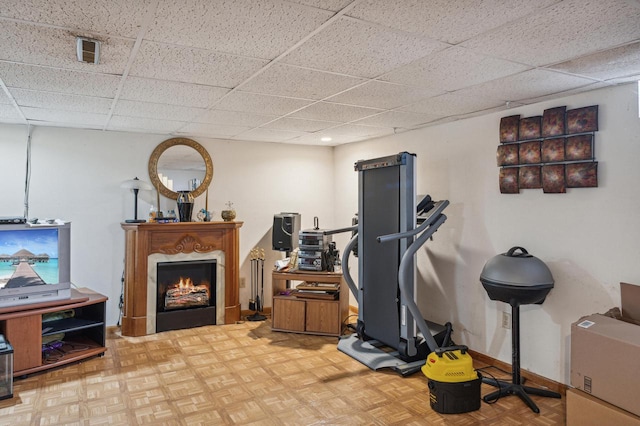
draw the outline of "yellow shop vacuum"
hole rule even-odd
[[[481,376],[473,367],[473,361],[466,346],[451,346],[437,349],[428,355],[425,365],[420,369],[428,379],[428,384],[430,395],[430,406],[436,412],[444,414],[458,414],[478,410],[481,403]]]

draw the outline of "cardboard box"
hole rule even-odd
[[[615,406],[576,389],[568,389],[566,393],[566,426],[600,426],[605,425],[628,426],[640,426],[640,417],[634,415]]]
[[[640,286],[622,283],[622,319],[617,319],[599,314],[595,314],[582,318],[571,326],[571,385],[576,388],[636,415],[640,415],[640,326],[632,322],[640,319],[633,316],[640,312]]]

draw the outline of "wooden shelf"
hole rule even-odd
[[[104,326],[104,321],[100,321],[80,318],[66,318],[58,320],[45,322],[42,323],[42,330],[43,328],[42,336],[46,336],[61,333],[67,333],[94,327],[99,326]]]
[[[75,346],[83,346],[87,349],[69,351],[58,357],[54,355],[55,361],[49,362],[45,358],[40,365],[25,369],[18,372],[14,372],[14,376],[23,376],[35,373],[81,361],[91,357],[101,355],[106,352],[106,347],[100,345],[94,341],[86,338],[77,338],[70,342]]]

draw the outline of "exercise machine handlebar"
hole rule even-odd
[[[342,258],[342,267],[343,275],[344,279],[348,286],[351,292],[356,300],[358,299],[358,291],[357,286],[351,276],[349,266],[349,261],[350,255],[354,247],[358,240],[358,234],[355,234],[347,244],[345,247]]]

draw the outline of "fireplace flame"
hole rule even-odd
[[[188,292],[190,289],[195,287],[191,278],[186,278],[180,277],[180,279],[173,287],[178,289],[184,292]]]
[[[165,309],[171,309],[180,307],[208,305],[210,297],[209,294],[209,286],[205,284],[197,285],[194,284],[191,278],[187,277],[187,278],[180,277],[180,280],[167,290],[165,297]]]

